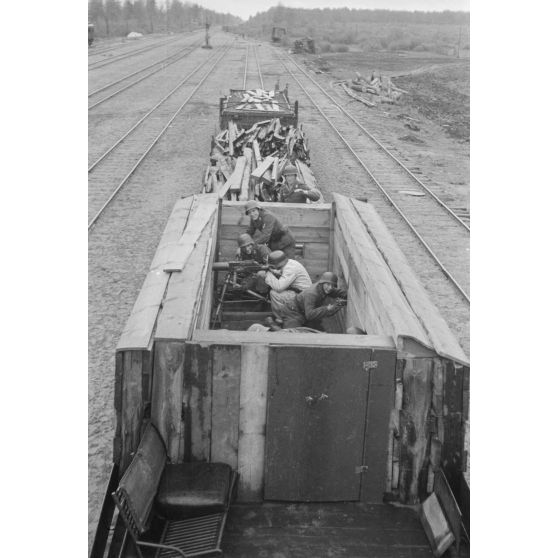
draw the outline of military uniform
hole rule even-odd
[[[305,326],[317,329],[323,329],[321,323],[322,318],[332,316],[339,311],[340,307],[334,306],[334,309],[328,309],[324,302],[326,298],[341,298],[346,299],[347,295],[346,291],[342,289],[334,288],[327,295],[324,291],[319,281],[295,296],[293,302],[289,304],[284,319],[284,327],[287,328]]]
[[[258,219],[250,221],[250,225],[247,231],[258,245],[264,244],[268,246],[271,251],[281,250],[286,254],[288,258],[295,258],[295,240],[287,227],[281,224],[279,220],[270,212],[263,208],[260,208]]]
[[[320,200],[320,193],[318,190],[309,188],[306,184],[301,183],[297,181],[292,187],[285,183],[280,187],[277,197],[279,202],[292,203],[306,203],[307,199],[314,202]],[[293,190],[303,190],[303,192],[296,192]]]

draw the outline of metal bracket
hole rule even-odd
[[[364,465],[360,466],[355,467],[355,474],[359,474],[366,473],[368,470],[368,466]]]
[[[364,361],[363,363],[363,367],[364,371],[368,372],[369,371],[372,369],[376,369],[378,366],[378,361]]]

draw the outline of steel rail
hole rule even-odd
[[[187,52],[179,51],[183,53],[175,59],[154,70],[132,82],[94,103],[88,107],[88,111],[111,99],[117,95],[125,91],[135,85],[139,83],[158,72],[183,59],[193,52],[200,45],[196,45]],[[177,54],[172,55],[167,59],[169,60],[177,55]]]
[[[228,46],[224,47],[221,55],[215,54],[216,60],[194,88],[189,95],[165,125],[147,149],[134,165],[128,173],[122,180],[107,200],[88,224],[88,232],[92,228],[104,211],[122,188],[127,182],[160,139],[167,130],[178,115],[190,100],[195,93],[201,86],[209,76],[220,61],[230,50],[232,46],[230,43]]]
[[[93,91],[87,94],[89,98],[121,82],[155,66],[158,64],[166,62],[172,58],[181,54],[185,51],[191,47],[196,48],[202,44],[200,41],[196,44],[190,44],[186,46],[181,50],[169,56],[164,57],[159,60],[129,74]]]
[[[287,55],[285,56],[309,79],[348,117],[371,139],[388,155],[416,182],[426,191],[430,194],[432,198],[449,213],[466,229],[470,232],[470,227],[450,208],[431,190],[409,169],[392,153],[371,133],[367,130],[335,99],[310,75],[291,57]]]
[[[156,44],[155,45],[151,44],[142,48],[136,49],[133,51],[121,54],[107,60],[100,60],[92,62],[88,64],[88,71],[95,70],[125,59],[157,48],[168,45],[183,38],[181,37],[177,37],[166,41],[162,41]]]
[[[374,175],[350,145],[346,139],[322,110],[315,101],[310,94],[295,75],[284,62],[284,58],[280,55],[280,60],[283,64],[285,68],[297,82],[308,98],[320,113],[333,129],[370,177],[394,208],[407,224],[411,230],[415,235],[446,276],[454,285],[463,297],[470,303],[470,299],[468,295],[457,281],[436,255],[420,233],[416,229],[384,188],[383,188]]]
[[[263,77],[262,75],[258,57],[257,54],[256,44],[254,42],[252,45],[254,51],[254,55],[256,62],[257,69],[261,85],[261,88],[263,91],[264,87]]]
[[[248,60],[249,50],[249,46],[248,44],[246,48],[245,59],[244,76],[243,81],[243,85],[242,89],[246,91],[247,78]]]
[[[107,156],[125,139],[151,114],[165,101],[174,93],[195,73],[204,65],[208,62],[204,60],[184,78],[166,95],[154,106],[139,120],[119,139],[104,153],[88,168],[88,174]]]

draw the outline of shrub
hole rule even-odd
[[[319,46],[321,52],[331,52],[332,48],[332,44],[326,41],[322,41],[324,42],[320,42],[318,46]]]
[[[337,52],[344,53],[349,51],[349,47],[347,45],[343,44],[335,44],[337,45],[333,45],[331,49],[333,52]]]

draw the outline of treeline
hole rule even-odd
[[[279,5],[265,12],[257,14],[249,19],[245,26],[253,26],[271,24],[278,26],[289,27],[312,24],[316,26],[327,25],[334,23],[348,24],[361,23],[401,23],[424,24],[446,24],[469,25],[469,12],[441,11],[443,12],[403,11],[358,9],[340,8],[310,9],[289,8]]]
[[[292,46],[293,41],[298,38],[309,36],[315,39],[319,52],[345,52],[350,49],[363,51],[386,50],[394,51],[400,50],[428,51],[453,56],[457,51],[467,50],[469,45],[469,12],[434,12],[374,10],[339,8],[307,9],[289,8],[279,5],[252,17],[246,22],[236,27],[236,31],[255,37],[270,40],[272,27],[284,27],[287,33],[281,42],[286,46]]]
[[[132,31],[144,33],[169,32],[179,32],[202,26],[206,23],[213,25],[232,25],[240,23],[242,19],[227,13],[225,14],[206,9],[197,4],[178,0],[166,1],[161,5],[155,0],[89,0],[88,10],[89,22],[95,24],[95,35],[105,37],[125,36]]]

